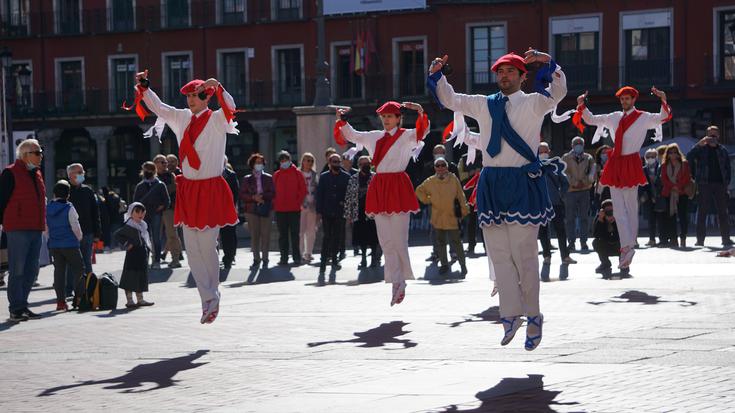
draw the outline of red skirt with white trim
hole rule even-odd
[[[642,163],[638,152],[627,155],[617,156],[614,154],[611,155],[604,167],[600,179],[600,183],[606,186],[618,188],[627,188],[646,185],[647,181],[643,172]]]
[[[237,225],[239,221],[234,205],[232,191],[224,178],[220,176],[201,180],[190,180],[179,174],[176,178],[176,201],[174,215],[174,224],[178,226],[183,225],[190,228],[201,230]]]
[[[405,172],[398,172],[396,173],[377,173],[371,180],[368,187],[366,198],[366,206],[365,210],[367,215],[372,216],[379,214],[388,214],[415,213],[419,212],[419,207],[418,203],[411,180]]]

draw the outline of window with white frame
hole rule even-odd
[[[285,48],[275,50],[276,78],[276,100],[279,105],[291,105],[301,103],[303,90],[302,79],[302,75],[301,48]]]
[[[188,27],[190,24],[190,0],[162,0],[162,18],[164,26],[168,28],[175,28]]]
[[[567,76],[567,84],[570,91],[597,89],[599,84],[600,76],[600,16],[576,17],[552,18],[551,23],[552,45],[552,55],[557,62],[562,65]]]
[[[57,73],[56,102],[60,110],[65,111],[76,111],[81,109],[84,104],[84,84],[83,59],[65,59],[57,61]]]
[[[486,25],[473,25],[469,27],[470,55],[470,63],[471,71],[470,78],[472,91],[482,91],[491,88],[494,81],[494,76],[490,69],[494,61],[505,54],[506,46],[506,28],[504,24],[490,24]]]
[[[221,24],[242,24],[246,22],[246,11],[247,5],[246,0],[219,0],[219,9],[220,13],[219,20]]]
[[[164,91],[164,96],[171,105],[179,107],[186,106],[186,98],[179,92],[180,88],[191,80],[192,72],[191,55],[188,53],[184,54],[169,54],[164,56],[164,66],[165,74]]]
[[[223,51],[219,53],[219,73],[220,81],[227,89],[234,99],[237,104],[245,104],[247,101],[247,53],[244,49],[237,51]]]
[[[416,96],[425,94],[425,79],[426,65],[424,57],[424,40],[410,40],[408,41],[401,41],[397,43],[398,53],[398,76],[396,80],[400,96]]]
[[[129,104],[134,100],[134,91],[133,86],[135,83],[135,75],[137,72],[137,60],[135,56],[123,56],[118,57],[110,57],[109,67],[110,71],[110,110],[113,111],[120,106],[124,100]]]
[[[622,23],[624,70],[624,77],[622,83],[640,85],[672,85],[672,17],[670,11],[627,14],[622,16]]]
[[[735,81],[735,9],[720,11],[717,16],[718,22],[718,42],[719,48],[716,52],[717,72],[718,70],[720,80],[730,82]]]
[[[11,36],[25,36],[29,34],[29,7],[28,0],[6,0],[0,3],[0,14],[2,17],[3,32]]]
[[[76,34],[81,33],[81,0],[55,0],[54,5],[54,19],[57,34]]]
[[[108,0],[109,2],[108,16],[109,20],[109,29],[112,31],[131,31],[135,29],[135,22],[134,1],[128,0]]]
[[[357,99],[362,97],[362,84],[363,77],[355,73],[354,66],[354,58],[353,47],[349,44],[334,46],[334,80],[336,99]]]

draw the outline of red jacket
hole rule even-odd
[[[306,195],[307,191],[305,180],[300,170],[292,164],[289,168],[277,170],[273,175],[273,179],[275,188],[275,197],[273,203],[273,209],[277,212],[297,212],[301,210],[301,206]]]
[[[7,168],[12,172],[14,181],[13,189],[3,215],[3,227],[4,231],[44,231],[46,224],[45,218],[46,214],[45,189],[43,178],[41,174],[40,169],[36,169],[32,176],[24,162],[19,159],[12,165]]]
[[[677,188],[679,195],[684,195],[684,188],[691,180],[691,175],[688,162],[682,162],[680,170],[675,183],[670,180],[666,171],[667,167],[666,165],[662,166],[661,171],[661,176],[663,188],[661,194],[664,197],[669,197],[673,187]]]

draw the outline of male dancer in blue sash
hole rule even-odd
[[[565,75],[548,54],[529,48],[524,57],[511,53],[500,57],[492,66],[500,92],[490,96],[457,94],[440,71],[449,57],[437,58],[431,64],[427,85],[440,105],[474,118],[479,124],[480,133],[477,139],[468,143],[469,150],[479,149],[483,151],[483,167],[477,189],[477,208],[478,220],[483,231],[488,258],[495,270],[500,301],[500,313],[505,333],[500,345],[508,345],[523,322],[522,316],[526,316],[527,323],[525,349],[534,350],[541,342],[543,318],[539,304],[539,268],[537,238],[539,226],[551,222],[554,212],[545,183],[544,173],[560,173],[564,166],[557,159],[541,162],[537,156],[542,123],[545,115],[557,106],[567,93]],[[520,90],[527,75],[526,64],[541,63],[536,79],[537,93],[527,94]]]

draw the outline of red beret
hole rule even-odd
[[[203,80],[198,79],[194,79],[185,85],[180,89],[180,92],[185,95],[192,93],[195,93],[198,87],[205,83]],[[215,92],[215,88],[210,87],[205,90],[205,92],[208,96],[212,96]]]
[[[631,96],[631,97],[635,99],[639,96],[639,92],[634,88],[630,86],[625,86],[621,88],[616,92],[615,96],[619,98],[621,96],[626,94]]]
[[[379,114],[394,114],[400,117],[401,113],[401,104],[397,102],[393,101],[388,101],[375,111]]]
[[[526,73],[527,71],[524,58],[512,52],[503,56],[502,56],[492,65],[491,70],[496,73],[499,67],[499,66],[505,64],[509,64],[515,67],[522,73]]]

